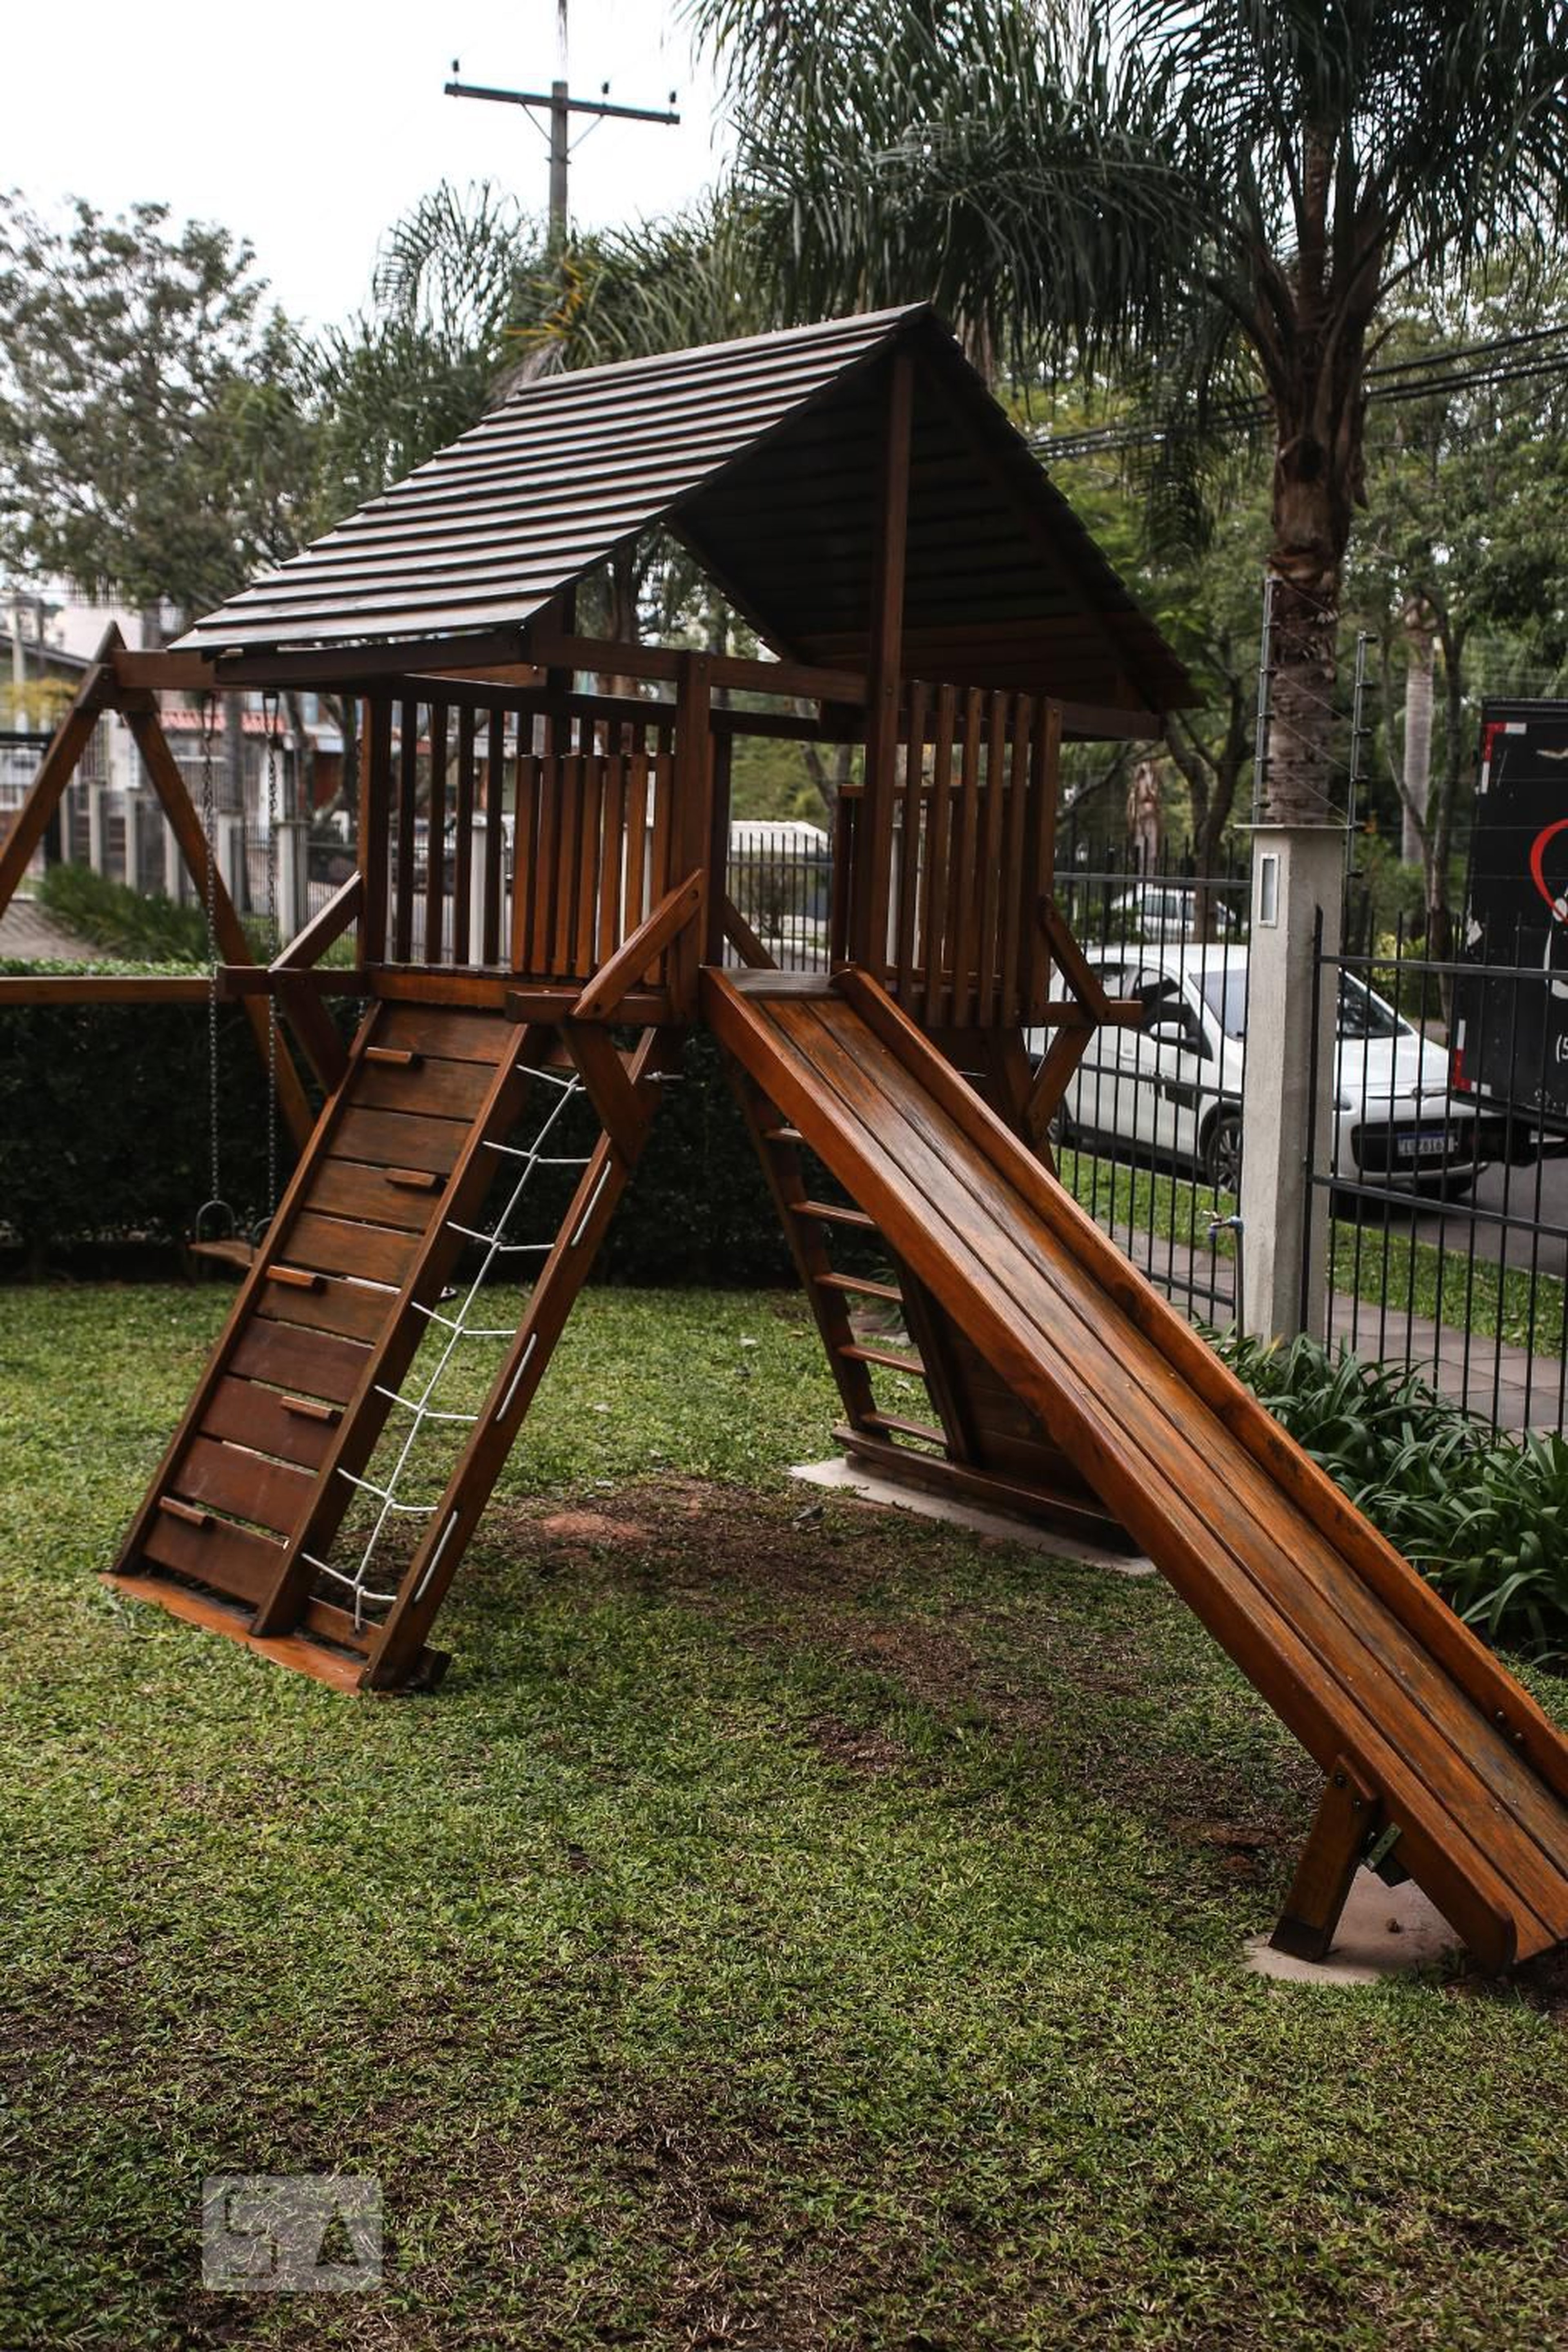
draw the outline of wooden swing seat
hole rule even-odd
[[[236,1273],[247,1273],[254,1261],[255,1246],[252,1242],[237,1236],[192,1241],[186,1244],[189,1254],[195,1258],[218,1265]]]

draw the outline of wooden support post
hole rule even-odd
[[[150,696],[143,705],[126,709],[128,724],[203,904],[207,899],[209,855],[207,842]],[[212,881],[214,924],[220,954],[226,963],[256,965],[247,938],[216,862]],[[303,1150],[315,1123],[299,1073],[287,1051],[276,1058],[279,1106],[297,1150]],[[268,1017],[266,1004],[258,998],[247,999],[245,1010],[265,1067],[268,1060]]]
[[[8,905],[39,845],[86,750],[103,710],[114,707],[119,695],[112,657],[122,642],[118,628],[111,625],[101,641],[95,659],[46,751],[38,771],[0,849],[0,913]]]
[[[900,730],[902,626],[914,362],[908,352],[896,350],[891,362],[879,504],[878,536],[873,565],[873,604],[870,616],[865,780],[849,932],[850,959],[882,979],[887,971],[892,830]]]
[[[1271,1948],[1299,1958],[1316,1962],[1327,1957],[1359,1863],[1380,1824],[1381,1806],[1377,1796],[1350,1762],[1341,1756],[1332,1767],[1279,1920],[1270,1938]]]
[[[688,1022],[696,1016],[699,976],[708,926],[708,909],[714,887],[722,890],[722,877],[711,874],[713,767],[710,726],[710,658],[699,653],[681,656],[675,731],[672,820],[672,870],[699,876],[700,892],[695,920],[674,945],[669,958],[668,977],[672,1010],[678,1019]]]
[[[363,966],[385,961],[389,883],[389,835],[393,781],[392,740],[393,706],[390,689],[370,694],[364,700],[363,755],[361,763],[357,861],[363,885],[359,914],[359,949],[355,962]]]
[[[710,847],[707,860],[709,877],[701,960],[709,963],[722,963],[726,926],[728,868],[731,820],[731,775],[734,738],[728,734],[711,736]]]

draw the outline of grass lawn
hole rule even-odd
[[[1568,1973],[1542,1967],[1509,1986],[1414,1980],[1356,1991],[1270,1986],[1240,1971],[1240,1940],[1270,1918],[1311,1806],[1312,1772],[1167,1589],[803,1495],[780,1471],[826,1446],[831,1396],[799,1303],[782,1297],[592,1294],[568,1338],[440,1625],[457,1663],[434,1699],[350,1701],[111,1596],[95,1580],[197,1369],[226,1295],[154,1286],[14,1291],[0,1297],[0,1593],[5,1622],[3,2346],[10,2352],[183,2347],[1537,2347],[1568,2339]],[[387,2221],[386,2284],[363,2297],[216,2297],[200,2289],[195,2221],[206,2174],[339,2170],[380,2176]],[[1568,1717],[1568,1685],[1532,1676],[1546,1703]]]
[[[1521,1346],[1549,1360],[1563,1351],[1568,1286],[1560,1277],[1487,1256],[1500,1247],[1497,1235],[1481,1229],[1472,1248],[1457,1229],[1449,1249],[1413,1238],[1405,1228],[1410,1209],[1396,1201],[1386,1219],[1332,1219],[1331,1282],[1334,1290],[1403,1315],[1413,1315]],[[1069,1148],[1060,1155],[1058,1174],[1081,1204],[1126,1245],[1136,1263],[1152,1262],[1156,1279],[1167,1262],[1159,1249],[1140,1252],[1129,1236],[1141,1234],[1194,1254],[1199,1312],[1211,1287],[1225,1298],[1232,1290],[1235,1237],[1227,1231],[1208,1238],[1210,1222],[1235,1213],[1236,1199],[1160,1167],[1127,1165]],[[1370,1342],[1373,1318],[1363,1318]]]

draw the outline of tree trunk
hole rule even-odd
[[[1410,864],[1424,858],[1429,805],[1435,644],[1432,619],[1423,604],[1414,600],[1405,609],[1405,623],[1409,659],[1405,677],[1404,743],[1401,793],[1402,815],[1401,858]]]
[[[1269,693],[1259,796],[1262,822],[1289,824],[1322,824],[1334,821],[1334,696],[1341,569],[1333,543],[1328,498],[1320,485],[1296,482],[1276,489],[1275,544],[1270,560],[1272,603],[1268,658]]]

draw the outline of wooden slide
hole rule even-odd
[[[720,1039],[1067,1454],[1328,1775],[1324,1797],[1275,1940],[1321,1958],[1358,1863],[1369,1859],[1414,1876],[1487,1969],[1501,1969],[1568,1939],[1568,1743],[1520,1685],[1252,1397],[870,978],[851,969],[834,977],[705,972],[705,1013]]]

